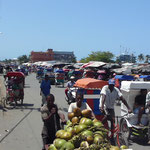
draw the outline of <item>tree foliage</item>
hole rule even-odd
[[[77,61],[75,55],[72,59],[72,63],[76,63]]]
[[[27,55],[23,55],[18,57],[18,61],[21,63],[25,63],[29,61],[29,57]]]
[[[145,58],[145,63],[149,63],[150,57],[150,55],[146,55]]]
[[[9,64],[13,61],[10,59],[5,59],[3,62],[7,64]]]
[[[113,60],[112,60],[114,56],[111,52],[107,51],[105,52],[99,51],[95,52],[91,51],[93,52],[87,56],[89,57],[83,58],[81,59],[80,62],[85,63],[89,62],[90,61],[100,61],[110,63],[108,62],[113,62]]]
[[[144,56],[145,55],[141,54],[139,56],[138,54],[138,59],[140,62],[144,61]]]

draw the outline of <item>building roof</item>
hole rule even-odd
[[[55,55],[56,54],[75,54],[73,52],[63,51],[53,51]]]

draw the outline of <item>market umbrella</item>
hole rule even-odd
[[[86,67],[92,67],[93,68],[97,67],[101,67],[107,64],[103,62],[93,62]]]
[[[89,66],[89,65],[93,63],[91,62],[83,64],[80,68],[85,68]]]
[[[87,89],[101,89],[104,85],[108,85],[108,82],[107,81],[99,80],[91,78],[85,78],[77,80],[74,86],[77,87]]]
[[[105,74],[107,72],[104,70],[98,70],[97,73],[101,74]]]
[[[72,65],[67,65],[62,68],[64,69],[74,69],[76,68]]]

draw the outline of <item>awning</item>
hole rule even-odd
[[[104,85],[108,85],[108,82],[107,81],[99,80],[91,78],[85,78],[77,80],[74,86],[77,87],[87,89],[101,89]]]

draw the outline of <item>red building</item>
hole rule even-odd
[[[32,64],[33,62],[44,61],[50,61],[54,60],[54,54],[53,49],[49,49],[45,52],[36,52],[32,51],[31,53],[31,57],[30,57]]]

